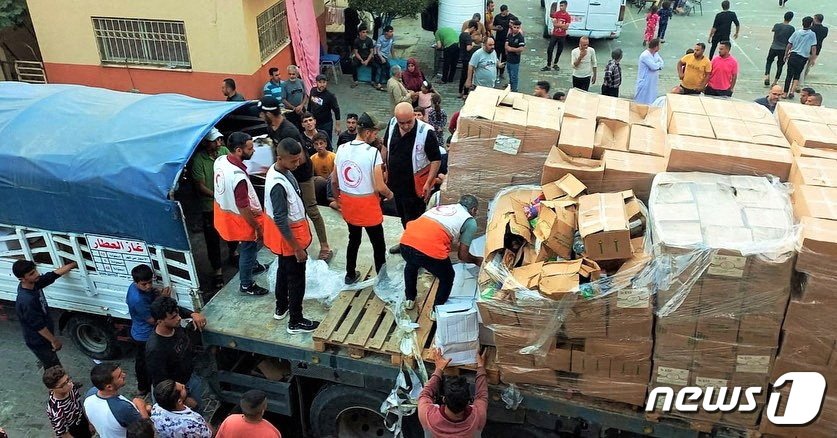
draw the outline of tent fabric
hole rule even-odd
[[[240,106],[242,102],[211,102],[174,94],[147,95],[121,92],[75,85],[38,85],[0,81],[0,223],[70,233],[92,233],[139,240],[177,250],[189,250],[190,246],[178,204],[170,198],[178,177],[203,136],[225,115]]]
[[[320,39],[319,31],[313,6],[313,2],[309,0],[290,0],[287,8],[289,29],[296,62],[300,70],[300,76],[309,92],[316,84],[316,77],[319,73]]]

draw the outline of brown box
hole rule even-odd
[[[740,325],[738,329],[738,337],[737,342],[741,345],[764,346],[772,347],[777,345],[781,328],[781,321],[775,317],[755,314],[746,314],[741,316]]]
[[[504,106],[498,106],[495,111],[490,137],[495,138],[501,135],[514,138],[524,143],[526,131],[527,116],[527,112]],[[522,144],[519,151],[524,151]]]
[[[500,363],[500,379],[503,383],[510,384],[528,384],[546,386],[555,386],[559,384],[558,374],[553,370],[545,368],[523,367],[509,366]]]
[[[556,147],[551,150],[543,166],[542,173],[541,184],[545,184],[551,182],[556,181],[568,174],[572,174],[577,178],[593,193],[600,191],[603,176],[605,168],[604,163],[600,160],[596,160],[571,157],[566,154]]]
[[[746,122],[769,123],[778,126],[776,120],[771,112],[761,105],[754,103],[756,102],[732,101],[738,117]]]
[[[625,362],[638,362],[650,360],[652,353],[652,342],[650,339],[646,340],[622,341],[609,339],[595,338],[587,338],[584,343],[585,355],[588,359],[592,358],[597,360],[604,359],[615,360]]]
[[[783,331],[782,342],[780,349],[779,357],[776,361],[777,365],[780,361],[785,360],[791,363],[800,363],[809,364],[815,366],[828,366],[832,357],[835,356],[835,340],[830,337],[819,337],[816,333]]]
[[[564,113],[565,117],[595,120],[598,113],[599,95],[583,91],[576,88],[571,88],[568,92],[564,104]]]
[[[571,370],[571,362],[572,352],[569,344],[559,344],[557,346],[553,344],[548,351],[546,356],[542,359],[536,356],[535,361],[536,366],[547,368],[557,371],[570,372]]]
[[[714,132],[715,138],[732,141],[750,143],[754,143],[755,141],[744,123],[740,120],[728,118],[722,115],[718,116],[708,116]]]
[[[576,373],[580,374],[585,372],[586,365],[585,361],[586,359],[585,352],[580,345],[573,345],[571,353],[571,362],[570,371]]]
[[[705,114],[711,117],[724,117],[733,120],[739,120],[741,119],[734,101],[728,99],[699,95],[700,102],[705,112]]]
[[[632,125],[630,135],[628,146],[628,151],[634,153],[652,155],[662,157],[667,156],[666,137],[664,130],[641,125]]]
[[[607,302],[602,299],[593,299],[591,300],[581,300],[576,302],[572,305],[571,309],[566,312],[563,328],[564,335],[569,338],[588,338],[590,337],[603,338],[607,337]]]
[[[694,359],[695,367],[704,370],[714,370],[723,373],[733,373],[735,365],[735,342],[721,342],[705,339],[701,339],[696,342],[694,353]]]
[[[688,386],[691,379],[691,373],[692,363],[672,363],[668,361],[655,360],[651,381],[652,386],[667,385]]]
[[[599,95],[596,119],[600,122],[604,119],[621,122],[625,124],[630,123],[631,115],[630,101],[626,99],[621,99],[603,95]]]
[[[673,113],[668,125],[668,133],[706,138],[715,138],[715,134],[708,116],[695,114],[677,113]]]
[[[834,317],[834,313],[837,309],[833,302],[829,303],[807,303],[791,300],[789,304],[783,328],[786,332],[818,334],[823,335],[835,333],[835,328],[837,328],[837,322]]]
[[[790,174],[789,181],[795,185],[799,186],[804,185],[828,187],[837,187],[837,163],[833,160],[823,158],[803,157],[795,157]]]
[[[600,193],[592,195],[584,195],[579,198],[578,228],[585,245],[585,255],[594,260],[602,260],[625,259],[631,257],[630,233],[624,197],[621,193]]]
[[[735,368],[735,373],[740,374],[769,375],[771,367],[775,358],[777,347],[767,347],[743,345],[736,345]]]
[[[672,94],[668,94],[666,97],[667,124],[670,123],[674,113],[683,113],[690,114],[707,115],[699,96]]]
[[[646,105],[633,102],[629,102],[630,114],[629,122],[632,126],[639,125],[653,128],[664,131],[667,125],[666,115],[663,108]]]
[[[596,123],[594,119],[584,119],[565,117],[562,122],[561,131],[558,142],[558,148],[570,156],[590,159],[593,155],[593,146],[595,138],[596,127]]]
[[[526,138],[524,144],[523,150],[527,152],[537,152],[548,153],[557,143],[560,133],[561,122],[563,115],[563,104],[557,101],[540,98],[536,100],[529,100],[529,104],[526,123]]]
[[[807,157],[824,158],[833,160],[837,160],[837,149],[824,149],[808,148],[800,146],[796,142],[791,142],[791,151],[795,157]]]
[[[594,147],[592,157],[600,160],[605,150],[627,151],[630,132],[630,127],[627,123],[614,120],[609,120],[605,119],[598,122],[595,132],[594,143]]]
[[[786,148],[790,148],[790,144],[774,120],[772,118],[766,123],[751,121],[745,121],[744,124],[752,138],[754,143]],[[759,104],[755,106],[761,107]]]
[[[784,132],[789,142],[794,142],[803,147],[816,148],[837,149],[837,134],[826,125],[821,123],[796,120],[791,120],[788,124],[787,128]]]
[[[653,332],[653,312],[651,291],[647,288],[625,288],[620,289],[608,297],[608,338],[622,341],[627,340],[634,340],[651,337]]]
[[[791,120],[806,121],[811,122],[822,123],[826,122],[822,118],[819,111],[814,107],[804,105],[800,105],[794,102],[785,102],[779,101],[775,110],[775,114],[778,119],[780,128],[783,132],[787,132]]]
[[[509,327],[495,326],[494,331],[497,354],[497,361],[500,363],[524,367],[534,367],[534,355],[528,354],[526,355],[519,353],[519,350],[536,342],[536,333],[518,328]]]
[[[736,343],[739,329],[739,319],[723,315],[716,316],[702,316],[698,318],[696,329],[696,338],[731,344]]]
[[[585,374],[580,380],[580,391],[585,395],[628,404],[638,406],[643,406],[646,400],[647,383],[635,383],[622,381],[618,379],[611,379],[604,377],[587,377]]]
[[[542,241],[544,245],[550,249],[557,255],[565,259],[571,259],[573,238],[575,230],[576,220],[576,212],[571,209],[558,207],[554,209],[542,205],[533,234]]]
[[[808,216],[822,219],[837,220],[837,188],[829,187],[805,186],[797,186],[791,195],[795,215],[799,218]]]
[[[802,227],[800,238],[801,249],[796,260],[796,270],[810,274],[826,277],[833,277],[834,273],[833,267],[837,265],[837,222],[831,220],[807,217],[802,217],[801,221]]]
[[[790,170],[793,155],[788,150],[769,146],[736,143],[725,141],[691,137],[670,134],[667,139],[671,148],[667,171],[693,171],[717,173],[727,175],[751,175],[755,176],[772,175],[779,177],[783,181],[787,180]]]
[[[615,191],[632,190],[639,199],[647,201],[650,194],[653,179],[657,174],[666,170],[668,158],[663,157],[630,153],[613,150],[609,150],[604,152],[603,159],[605,168],[602,186],[602,191],[611,192]]]

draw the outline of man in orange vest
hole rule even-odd
[[[239,241],[239,267],[240,293],[259,296],[267,294],[268,290],[255,283],[252,276],[265,272],[267,267],[257,262],[257,255],[262,246],[262,228],[263,212],[262,207],[247,173],[243,161],[251,158],[254,153],[254,146],[251,136],[242,132],[233,132],[228,139],[229,154],[217,158],[214,163],[214,226],[224,241]]]
[[[264,243],[278,258],[277,277],[275,290],[276,304],[274,319],[281,320],[291,314],[286,331],[292,334],[315,331],[320,322],[304,319],[302,305],[305,292],[305,279],[306,263],[308,258],[307,249],[311,243],[312,237],[305,206],[298,183],[291,172],[298,167],[303,156],[302,145],[294,138],[284,138],[275,148],[276,162],[267,172],[265,183],[265,210],[268,216],[264,222]]]
[[[380,126],[376,120],[366,112],[358,118],[357,138],[340,146],[337,153],[331,178],[333,191],[349,231],[349,238],[346,259],[346,285],[358,281],[359,273],[356,269],[357,254],[361,241],[361,233],[364,228],[373,246],[373,255],[377,272],[385,262],[386,248],[382,223],[383,217],[380,200],[392,199],[393,193],[384,181],[383,170],[383,159],[379,150],[372,146],[376,141]]]
[[[441,156],[438,141],[432,126],[415,118],[412,107],[409,103],[401,103],[397,104],[384,137],[387,150],[387,184],[394,193],[396,208],[401,219],[402,226],[406,228],[408,222],[416,219],[424,213],[427,201],[432,193],[436,177],[441,165]],[[401,248],[397,245],[390,249],[390,253],[398,253]]]
[[[417,295],[417,278],[419,268],[423,268],[438,278],[439,283],[433,307],[445,304],[451,292],[454,279],[454,269],[449,255],[453,241],[458,241],[457,255],[461,262],[482,265],[483,258],[470,255],[469,248],[477,229],[475,217],[478,209],[478,200],[472,195],[463,195],[457,204],[442,205],[429,210],[420,217],[408,224],[400,240],[401,253],[406,263],[404,272],[406,301],[405,306],[408,310],[412,309]],[[431,319],[435,321],[435,309],[431,314]]]

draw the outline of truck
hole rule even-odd
[[[180,305],[203,312],[209,322],[200,336],[210,364],[207,374],[214,396],[226,406],[236,405],[242,393],[252,388],[267,391],[270,413],[281,415],[292,436],[392,436],[393,415],[382,415],[381,407],[408,366],[383,354],[358,354],[347,347],[317,345],[311,334],[289,335],[281,322],[272,319],[273,298],[240,295],[236,275],[205,304],[200,289],[200,240],[187,229],[190,212],[180,194],[182,173],[202,137],[216,125],[226,134],[235,129],[257,133],[264,128],[243,103],[209,102],[173,94],[143,95],[72,85],[34,85],[2,81],[0,85],[0,131],[4,140],[0,150],[0,194],[4,207],[0,212],[0,303],[13,304],[18,281],[11,275],[11,265],[16,259],[33,259],[42,273],[74,260],[81,266],[45,290],[48,303],[56,311],[61,333],[70,337],[83,352],[97,359],[120,358],[122,342],[129,340],[130,321],[125,303],[131,268],[139,263],[150,264],[163,284],[171,286]],[[616,436],[696,437],[702,435],[683,422],[647,419],[643,412],[586,399],[575,399],[554,391],[520,388],[521,401],[510,409],[501,397],[509,386],[497,383],[490,385],[489,421],[483,437]],[[347,240],[347,230],[338,212],[321,208],[333,243]],[[323,302],[307,300],[304,309],[308,319],[327,320],[330,310]],[[415,414],[402,417],[400,434],[407,437],[424,436]],[[384,222],[386,240],[395,242],[401,232],[400,220],[388,216]],[[359,265],[372,266],[371,253],[364,247],[359,258]],[[330,268],[339,271],[346,263],[339,250]],[[718,430],[714,436],[739,436],[735,431]],[[273,255],[263,250],[259,261],[272,262]],[[50,129],[43,130],[43,120],[49,117]]]
[[[625,0],[592,0],[588,1],[568,1],[567,12],[573,17],[566,36],[579,38],[586,36],[592,39],[616,39],[621,35],[627,6]],[[558,10],[560,0],[542,0],[541,5],[544,9],[544,23],[543,38],[549,38],[553,29],[553,22],[551,15]]]

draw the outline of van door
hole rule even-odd
[[[578,1],[571,1],[573,2],[568,2],[567,11],[572,17],[572,22],[567,32],[577,31],[575,32],[584,32],[587,28],[588,5],[584,2]],[[605,1],[603,0],[594,0],[597,1]]]
[[[586,29],[598,33],[597,31],[615,32],[617,27],[621,27],[620,18],[620,13],[625,0],[590,0],[586,20]]]

